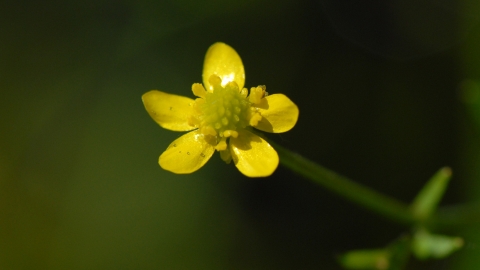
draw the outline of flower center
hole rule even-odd
[[[210,82],[213,87],[213,92],[206,92],[202,102],[197,102],[198,110],[200,112],[199,121],[200,119],[199,128],[205,132],[215,136],[217,134],[221,137],[227,137],[232,136],[231,131],[234,131],[245,128],[249,123],[249,111],[251,106],[249,101],[246,98],[246,90],[241,92],[235,82],[230,82],[224,86],[221,85],[220,78],[212,76]],[[212,129],[217,133],[213,134]]]

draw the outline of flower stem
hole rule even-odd
[[[353,181],[317,164],[270,141],[269,142],[277,151],[280,157],[280,161],[284,166],[341,196],[366,208],[393,220],[410,225],[415,223],[416,221],[409,208],[406,204],[379,193],[367,187]]]

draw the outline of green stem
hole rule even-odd
[[[416,222],[415,218],[407,205],[392,198],[388,197],[338,174],[319,165],[270,141],[268,142],[275,148],[279,155],[281,164],[282,164],[295,172],[307,178],[337,194],[368,209],[378,213],[393,220],[410,225]]]
[[[420,220],[416,219],[408,204],[404,203],[375,191],[367,187],[357,183],[309,160],[298,154],[292,152],[269,140],[269,142],[276,150],[280,157],[280,162],[291,170],[324,187],[344,198],[358,204],[363,207],[396,221],[409,225],[414,225],[423,224],[429,227],[432,226],[446,227],[472,225],[476,226],[480,225],[480,203],[464,204],[440,207],[433,215],[426,220]]]

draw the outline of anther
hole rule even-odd
[[[259,86],[257,87],[252,87],[250,91],[249,100],[251,103],[256,104],[260,103],[261,99],[265,96],[266,87],[264,86]]]
[[[222,138],[233,137],[239,136],[235,130],[243,128],[249,124],[250,122],[255,125],[261,120],[261,115],[251,107],[252,102],[247,99],[248,91],[246,88],[239,90],[237,83],[233,81],[227,82],[225,86],[222,86],[221,78],[216,75],[210,75],[209,80],[210,86],[207,92],[201,84],[195,84],[191,87],[195,95],[199,96],[193,105],[193,113],[192,117],[188,118],[188,122],[193,126],[198,127],[201,133],[205,135],[212,135],[212,139],[218,140]],[[217,141],[218,148],[222,149],[224,143]],[[261,98],[261,93],[253,94],[253,96]],[[262,88],[258,86],[260,93]]]
[[[215,149],[218,151],[226,150],[227,149],[227,145],[226,140],[224,137],[216,146]]]
[[[240,91],[240,95],[244,98],[246,98],[248,94],[248,92],[247,88],[244,88]]]
[[[194,95],[201,98],[205,98],[206,94],[206,91],[202,84],[198,83],[194,83],[192,86],[192,90]]]
[[[249,123],[251,126],[255,126],[259,124],[258,123],[262,118],[262,116],[258,113],[254,113],[256,114],[253,114],[249,121]]]
[[[224,136],[225,137],[230,137],[237,138],[238,136],[238,132],[234,130],[226,130],[226,132],[225,130],[223,134]]]

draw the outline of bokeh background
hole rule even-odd
[[[162,129],[147,115],[140,96],[152,88],[191,97],[191,83],[200,82],[204,54],[212,43],[222,41],[234,47],[242,57],[246,70],[246,86],[266,85],[269,93],[285,93],[300,107],[300,120],[292,131],[269,138],[333,170],[402,201],[409,202],[430,176],[442,166],[451,166],[455,175],[441,205],[479,200],[480,187],[480,4],[472,0],[371,1],[301,0],[196,1],[192,0],[138,1],[19,1],[8,0],[0,2],[0,269],[340,269],[335,257],[348,250],[383,247],[409,229],[350,203],[281,167],[268,179],[249,179],[241,175],[233,165],[225,165],[217,154],[199,171],[191,175],[175,175],[162,170],[157,163],[158,155],[180,134]],[[447,259],[435,261],[410,261],[407,269],[479,269],[480,235],[474,226],[439,232],[465,237],[465,247]]]

